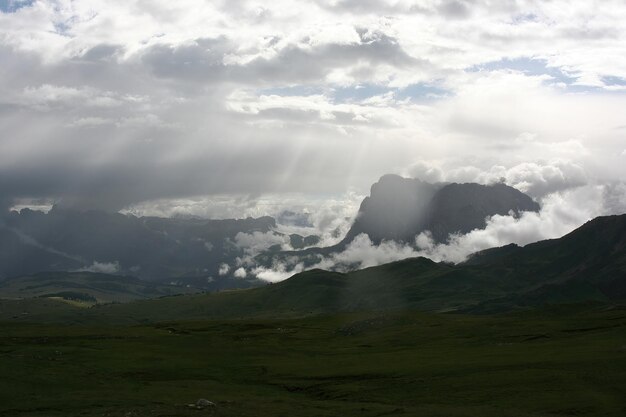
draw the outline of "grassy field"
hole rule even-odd
[[[581,306],[500,316],[475,316],[408,312],[384,313],[356,313],[281,320],[182,321],[139,326],[59,325],[4,321],[0,323],[0,416],[83,416],[304,416],[499,416],[626,416],[626,309]],[[187,407],[201,397],[217,403],[215,408],[198,410]]]

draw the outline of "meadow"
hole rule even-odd
[[[32,323],[5,318],[0,324],[0,415],[13,417],[130,416],[318,416],[429,416],[436,417],[487,416],[510,417],[535,416],[589,416],[620,417],[626,415],[626,308],[586,304],[492,316],[388,311],[319,315],[301,318],[179,321],[159,322],[142,325],[106,325],[98,322],[75,325]],[[199,410],[188,406],[205,397],[216,405]]]

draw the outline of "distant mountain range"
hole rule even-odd
[[[84,272],[42,272],[33,275],[9,278],[0,282],[0,298],[11,299],[34,298],[54,298],[88,304],[115,302],[126,302],[139,299],[158,298],[164,296],[186,293],[201,292],[196,288],[191,286],[171,285],[151,282],[128,276],[116,276],[108,274]]]
[[[252,218],[237,220],[212,220],[192,218],[167,218],[143,217],[98,211],[79,211],[55,207],[48,213],[24,209],[19,212],[12,212],[0,219],[0,278],[32,274],[44,271],[75,271],[82,270],[131,275],[150,280],[175,279],[203,279],[220,277],[220,266],[224,263],[232,265],[245,253],[233,243],[238,233],[267,233],[276,229],[276,220],[270,217]],[[484,228],[486,218],[495,214],[519,213],[523,211],[536,211],[540,208],[532,199],[519,191],[503,184],[488,186],[473,184],[431,184],[415,179],[408,179],[395,175],[386,175],[371,187],[371,196],[365,198],[353,225],[340,244],[324,248],[314,248],[320,241],[318,236],[285,235],[294,252],[282,252],[280,245],[272,247],[257,259],[263,265],[270,265],[275,259],[287,256],[302,256],[324,254],[341,251],[359,234],[365,233],[376,243],[385,240],[412,242],[417,234],[429,230],[436,242],[444,242],[451,233],[466,233],[477,228]],[[292,224],[299,225],[304,221],[297,213],[285,212],[282,216]],[[241,288],[253,285],[254,278],[248,277],[247,281],[241,281]],[[235,268],[231,268],[227,274],[231,278]]]
[[[233,263],[238,256],[242,256],[242,250],[232,243],[238,233],[268,232],[277,226],[272,217],[251,218],[236,220],[217,220],[143,217],[98,211],[82,211],[54,208],[47,213],[26,209],[8,214],[0,225],[0,278],[30,274],[45,271],[65,271],[78,270],[100,265],[102,270],[97,272],[123,273],[153,280],[172,278],[219,278],[219,268],[222,263]],[[296,247],[303,247],[305,238],[298,235],[292,235]],[[110,272],[102,269],[108,265]]]
[[[456,265],[437,263],[425,258],[414,258],[344,274],[319,270],[300,273],[280,283],[247,290],[230,291],[213,294],[173,297],[100,307],[73,313],[86,320],[99,319],[137,322],[203,318],[278,317],[357,311],[413,310],[453,312],[489,313],[531,308],[548,304],[577,303],[583,302],[620,303],[626,302],[626,214],[618,216],[598,217],[562,238],[538,242],[522,247],[511,245],[477,253],[464,263]],[[11,307],[5,304],[4,311],[13,311]]]
[[[283,282],[255,289],[207,296],[185,297],[187,315],[200,310],[203,316],[216,317],[295,315],[350,311],[413,309],[429,311],[452,311],[481,313],[512,310],[548,304],[587,302],[626,302],[626,215],[599,217],[561,238],[539,242],[522,247],[512,245],[475,254],[465,264],[455,265],[437,263],[425,258],[414,258],[344,274],[319,270],[300,273]],[[178,301],[165,299],[120,307],[136,317],[144,315],[149,319],[156,310],[170,311]]]
[[[141,279],[135,277],[82,271],[78,272],[54,271],[52,272],[40,272],[29,275],[12,277],[0,281],[0,299],[54,298],[91,304],[97,304],[115,302],[125,302],[142,299],[149,299],[175,295],[243,289],[256,287],[264,285],[263,281],[252,279],[241,279],[228,276],[206,277],[186,277],[175,279],[147,280]]]

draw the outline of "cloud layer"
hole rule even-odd
[[[4,200],[37,201],[44,199],[67,205],[116,210],[142,205],[185,206],[227,194],[232,200],[298,193],[342,199],[349,189],[363,195],[381,174],[405,172],[424,160],[432,170],[415,173],[437,179],[438,169],[447,173],[445,180],[475,180],[484,182],[501,177],[538,198],[592,181],[625,181],[626,44],[626,6],[619,0],[604,1],[601,9],[586,1],[494,1],[434,0],[425,1],[277,0],[269,4],[252,0],[231,2],[101,1],[42,0],[5,2],[0,10],[0,153],[0,194]]]

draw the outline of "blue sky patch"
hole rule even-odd
[[[34,2],[34,0],[0,0],[0,11],[4,13],[13,13],[22,8],[31,6]]]
[[[400,100],[409,99],[413,101],[420,101],[439,98],[449,96],[451,92],[442,88],[430,84],[418,83],[406,87],[402,89],[397,90],[396,94],[396,98]]]
[[[606,77],[602,77],[602,82],[607,86],[626,86],[626,79],[624,78],[613,76],[604,76]]]
[[[359,102],[377,96],[392,93],[397,100],[426,101],[448,96],[452,93],[442,88],[432,85],[424,83],[418,83],[402,88],[394,88],[373,84],[364,84],[344,87],[326,88],[315,86],[300,85],[296,86],[278,87],[257,90],[257,95],[275,95],[284,97],[297,96],[307,96],[324,94],[329,97],[336,103],[342,103]]]
[[[412,101],[419,101],[430,100],[449,95],[450,92],[441,88],[429,84],[419,83],[402,88],[393,88],[380,85],[369,84],[347,87],[338,88],[334,89],[333,97],[335,102],[356,102],[365,100],[372,97],[392,93],[397,100],[404,100],[408,99]]]
[[[559,69],[559,68],[547,66],[547,61],[543,59],[524,58],[504,59],[473,66],[467,69],[469,72],[484,71],[509,70],[521,72],[527,75],[535,76],[542,75],[550,75],[555,81],[562,82],[569,85],[575,82],[576,78],[568,75]]]
[[[590,85],[576,84],[577,78],[567,74],[558,68],[547,66],[547,61],[543,59],[523,58],[518,58],[514,59],[504,59],[473,66],[465,70],[469,72],[486,71],[509,70],[518,71],[530,76],[547,75],[553,78],[545,84],[551,84],[555,82],[562,82],[565,86],[565,91],[571,93],[620,93],[617,91],[609,91],[599,86]],[[614,76],[606,76],[601,78],[605,86],[626,86],[626,79]]]
[[[344,102],[358,102],[375,96],[379,96],[387,93],[393,90],[384,86],[372,84],[364,84],[360,85],[345,87],[339,87],[334,89],[332,96],[335,102],[343,103]]]

